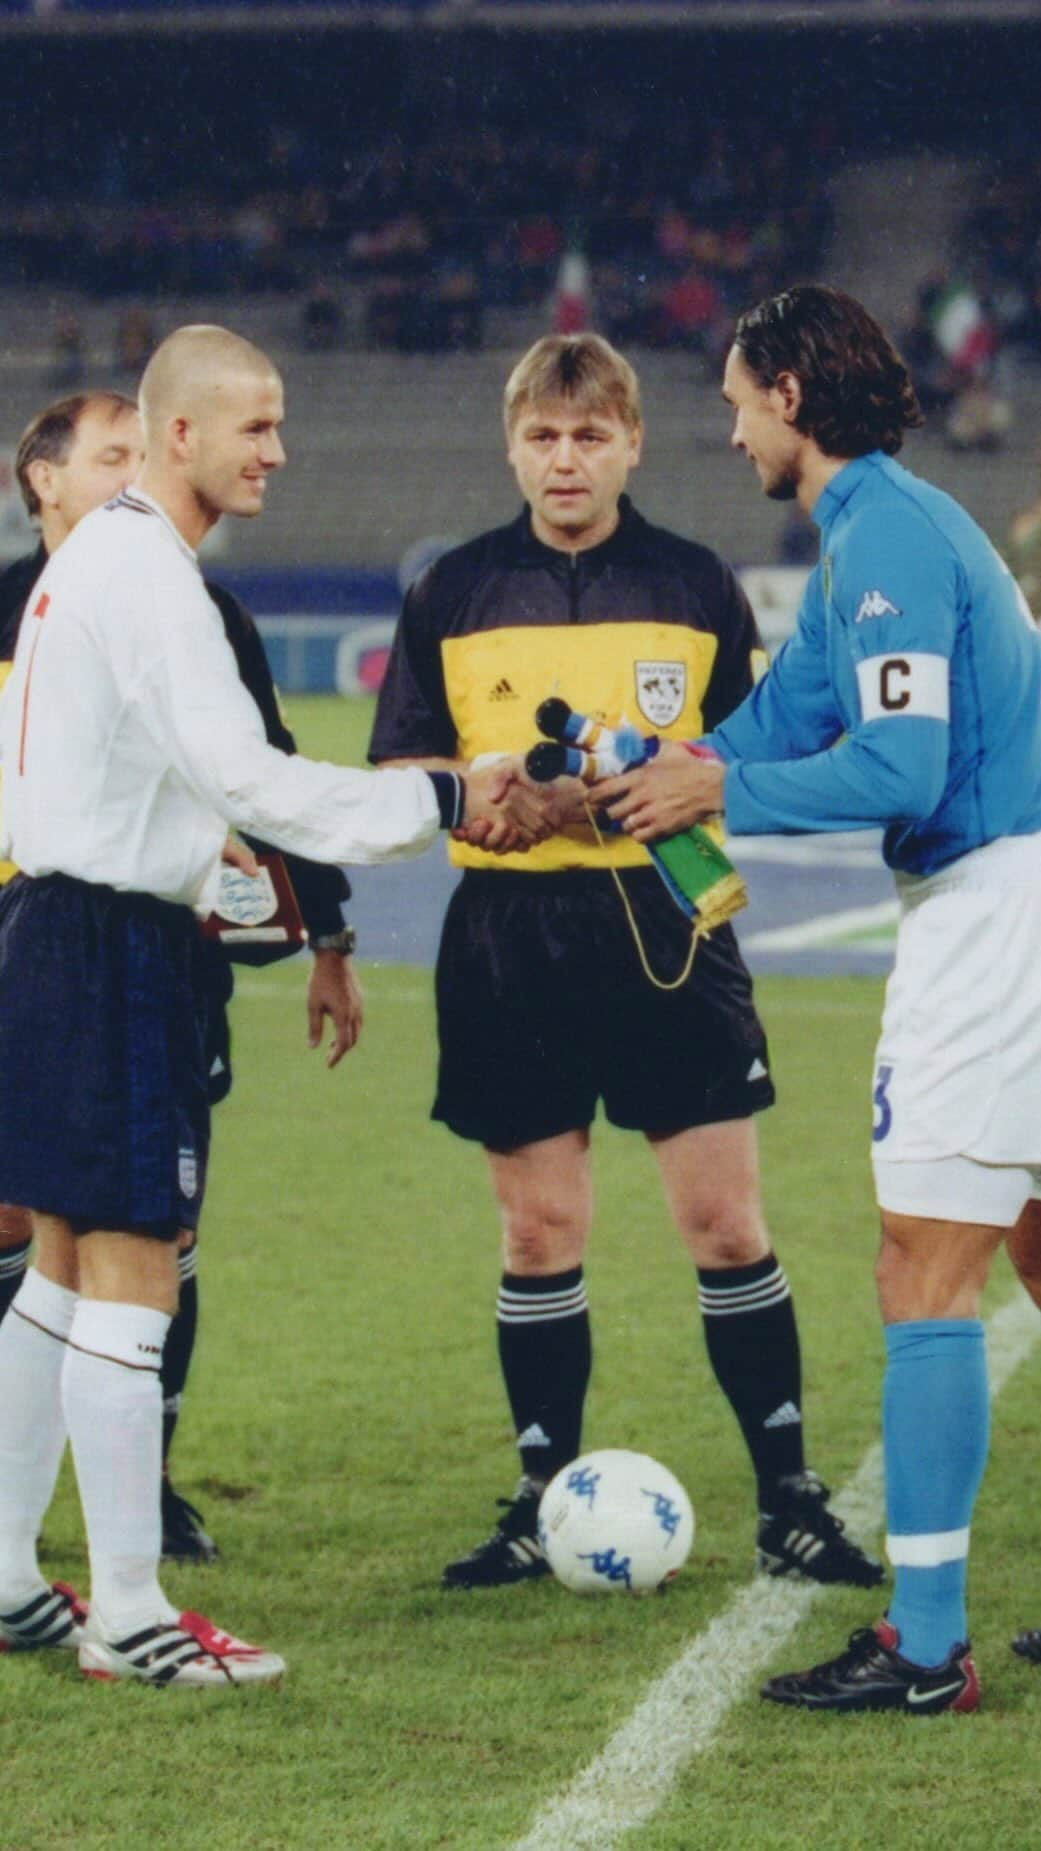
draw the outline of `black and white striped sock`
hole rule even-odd
[[[579,1452],[584,1401],[591,1370],[592,1353],[589,1316],[582,1267],[539,1278],[505,1273],[501,1280],[496,1309],[500,1362],[515,1425],[523,1472],[543,1483]]]
[[[800,1351],[793,1304],[785,1272],[773,1253],[749,1266],[714,1270],[698,1269],[699,1299],[708,1354],[717,1379],[740,1424],[756,1475],[760,1509],[769,1509],[778,1479],[804,1471]]]

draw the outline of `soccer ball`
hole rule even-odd
[[[538,1515],[538,1537],[554,1575],[572,1592],[646,1592],[660,1587],[676,1575],[691,1551],[696,1521],[688,1494],[670,1471],[648,1455],[625,1450],[609,1449],[584,1454],[559,1471],[543,1492]]]

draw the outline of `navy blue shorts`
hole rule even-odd
[[[219,941],[200,935],[200,1002],[203,1013],[208,1096],[211,1107],[221,1102],[230,1092],[233,1080],[230,1027],[228,1009],[234,990],[233,969],[225,949]]]
[[[198,925],[190,909],[57,875],[34,880],[18,875],[0,893],[0,1199],[70,1220],[77,1232],[114,1229],[171,1241],[181,1227],[195,1228],[203,1196],[209,1137],[209,1115]]]
[[[657,989],[642,970],[630,926],[610,873],[593,870],[563,874],[468,871],[451,896],[436,970],[440,1063],[434,1115],[459,1135],[504,1151],[590,1125],[600,1101],[610,1123],[654,1135],[747,1117],[774,1102],[766,1038],[754,1008],[751,979],[728,925],[700,942],[687,980],[674,990]],[[666,983],[681,974],[690,949],[691,927],[653,869],[626,871],[624,885],[652,971]]]

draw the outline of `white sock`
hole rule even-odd
[[[141,1306],[80,1299],[71,1331],[62,1380],[62,1391],[88,1539],[91,1568],[91,1616],[102,1637],[114,1642],[150,1624],[168,1623],[178,1615],[162,1593],[157,1577],[160,1552],[161,1400],[159,1369],[164,1339],[171,1320],[161,1312]]]
[[[11,1612],[39,1591],[43,1582],[37,1560],[37,1536],[41,1522],[52,1498],[67,1434],[61,1397],[62,1369],[77,1300],[76,1295],[30,1268],[0,1328],[0,1611]]]

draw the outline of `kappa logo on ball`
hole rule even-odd
[[[637,660],[634,664],[637,703],[641,714],[655,727],[664,727],[674,722],[679,716],[685,704],[687,689],[687,667],[682,661],[653,660]]]
[[[578,1499],[586,1499],[591,1510],[594,1503],[600,1479],[600,1474],[584,1466],[568,1471],[566,1483],[569,1491]]]
[[[685,1489],[667,1468],[650,1456],[622,1449],[606,1449],[581,1456],[556,1474],[544,1491],[538,1511],[538,1539],[557,1581],[574,1593],[642,1593],[661,1587],[675,1576],[691,1552],[695,1529],[694,1511]]]

